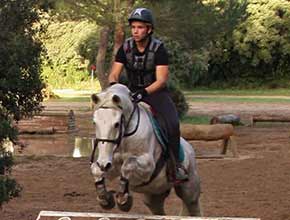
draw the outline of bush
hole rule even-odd
[[[42,39],[47,50],[47,54],[43,66],[43,71],[42,75],[47,83],[53,88],[67,88],[84,89],[90,88],[90,63],[92,63],[96,53],[97,44],[94,45],[97,41],[98,37],[98,33],[97,26],[87,21],[83,20],[84,21],[67,21],[63,22],[51,21],[48,26],[46,35]]]
[[[42,101],[42,96],[41,91],[44,85],[40,76],[41,67],[41,61],[42,45],[37,36],[41,33],[42,27],[38,22],[39,16],[35,6],[38,0],[19,0],[17,1],[3,0],[0,3],[0,38],[1,42],[0,47],[0,207],[4,202],[8,202],[12,198],[18,196],[21,190],[20,186],[10,177],[13,160],[11,153],[4,151],[3,144],[5,140],[10,140],[13,142],[16,138],[17,132],[13,126],[11,122],[20,120],[23,116],[29,116],[36,112],[41,110],[40,102]]]
[[[189,107],[187,103],[184,95],[181,91],[180,89],[179,89],[171,83],[169,83],[169,89],[171,97],[176,106],[179,117],[182,118],[186,115],[187,112]]]

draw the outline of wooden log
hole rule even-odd
[[[43,114],[39,115],[35,115],[35,116],[31,118],[27,118],[23,119],[16,123],[17,128],[18,127],[20,135],[21,134],[49,134],[62,133],[73,132],[77,130],[75,122],[75,116],[73,110],[69,110],[66,114],[60,113]]]
[[[253,115],[252,118],[251,123],[252,121],[252,125],[256,123],[257,122],[290,122],[290,116],[276,115]]]
[[[234,127],[230,124],[224,124],[204,125],[203,125],[181,124],[181,129],[180,127],[181,132],[181,136],[187,140],[200,140],[211,141],[216,140],[227,139],[234,134]]]
[[[56,129],[53,127],[40,128],[33,127],[31,128],[20,129],[19,131],[19,134],[39,134],[41,135],[54,134],[56,133]]]

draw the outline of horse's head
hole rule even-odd
[[[134,107],[132,103],[129,89],[125,86],[120,84],[115,84],[104,91],[98,94],[92,94],[92,100],[95,105],[95,110],[93,116],[93,120],[95,124],[96,141],[98,150],[98,156],[96,162],[97,167],[103,172],[107,171],[111,168],[113,160],[113,155],[116,149],[120,144],[125,131],[125,122],[130,115],[130,112],[132,112]]]

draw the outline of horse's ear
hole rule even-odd
[[[117,95],[113,95],[112,99],[113,103],[118,104],[122,101],[121,100],[119,96]]]
[[[96,94],[92,94],[91,97],[91,98],[93,102],[93,103],[97,104],[100,100],[100,99]]]

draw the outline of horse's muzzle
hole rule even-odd
[[[100,169],[101,171],[105,172],[109,170],[112,166],[112,164],[113,163],[109,162],[105,164],[106,165],[98,163],[98,160],[96,163]]]

